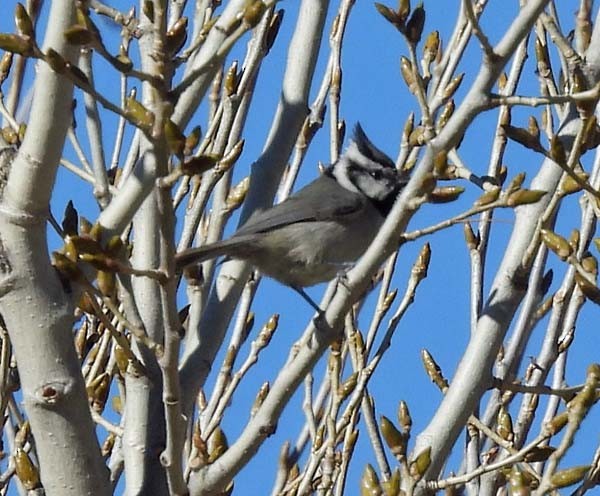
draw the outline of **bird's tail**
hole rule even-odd
[[[248,241],[240,236],[238,240],[236,237],[197,247],[187,249],[180,252],[175,255],[176,272],[180,272],[187,266],[200,263],[204,261],[226,255],[235,258],[239,247],[244,245]]]

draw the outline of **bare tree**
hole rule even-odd
[[[600,132],[595,113],[600,93],[600,31],[592,22],[592,0],[580,0],[575,17],[549,0],[523,1],[502,33],[490,37],[490,12],[497,7],[484,0],[451,3],[457,15],[453,27],[431,25],[425,14],[440,5],[377,4],[378,25],[404,42],[399,77],[411,112],[404,117],[396,166],[411,175],[373,243],[357,264],[328,286],[317,314],[296,337],[284,366],[271,370],[235,436],[225,436],[224,421],[241,416],[230,405],[247,387],[247,378],[270,350],[280,315],[274,314],[254,330],[253,305],[260,277],[255,268],[237,260],[207,261],[180,274],[175,267],[176,252],[220,239],[231,216],[240,208],[240,221],[289,195],[315,135],[328,134],[330,162],[337,161],[347,129],[341,110],[344,42],[354,0],[282,2],[293,25],[278,100],[264,147],[249,169],[242,157],[248,116],[265,110],[253,103],[258,89],[274,76],[259,77],[271,49],[285,43],[277,37],[284,16],[275,0],[146,1],[123,12],[99,0],[14,4],[16,31],[0,34],[0,112],[4,118],[0,154],[0,396],[7,460],[0,475],[1,495],[14,486],[22,494],[230,494],[235,480],[276,430],[283,440],[271,490],[273,494],[357,494],[408,495],[445,491],[472,494],[556,494],[563,487],[580,496],[599,484],[600,448],[588,454],[575,439],[598,397],[599,365],[591,362],[577,384],[569,386],[566,372],[583,359],[571,350],[586,329],[580,316],[599,302],[595,232],[600,200]],[[428,271],[437,235],[448,228],[463,229],[470,261],[469,332],[456,369],[443,371],[428,350],[421,353],[426,375],[441,393],[432,418],[411,418],[410,407],[424,396],[399,386],[384,398],[372,393],[387,355],[402,353],[402,339],[391,340],[409,312],[431,312],[437,305],[419,296],[419,283],[441,284],[435,271]],[[60,222],[51,213],[67,191],[59,167],[67,170],[69,183],[91,185],[86,211],[100,212],[90,220],[70,201]],[[296,393],[303,395],[299,433],[286,428],[281,414]],[[483,154],[471,131],[482,114],[497,116],[484,141],[490,148]],[[514,214],[510,236],[492,247],[498,209]],[[378,413],[383,401],[398,404],[397,421]],[[435,204],[436,222],[414,218],[426,204]],[[512,152],[528,161],[531,180],[510,159]],[[479,164],[464,158],[473,147],[479,147]],[[475,47],[478,58],[476,71],[466,54]],[[413,265],[405,252],[420,242]],[[359,451],[374,463],[364,465],[354,460]],[[113,89],[97,83],[109,74]],[[319,54],[327,59],[323,70],[317,69]],[[573,452],[586,463],[571,463]],[[400,297],[394,285],[407,286]],[[375,307],[364,300],[374,293]]]

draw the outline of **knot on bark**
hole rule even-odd
[[[45,405],[54,405],[64,400],[72,391],[72,385],[71,381],[50,381],[35,390],[34,395],[35,402]]]

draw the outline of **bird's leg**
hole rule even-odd
[[[318,313],[320,318],[323,314],[324,314],[324,312],[305,291],[301,287],[297,286],[290,286]]]
[[[339,264],[344,266],[344,268],[338,271],[336,275],[336,284],[339,285],[343,286],[345,289],[349,291],[349,288],[347,284],[347,272],[355,265],[351,263],[346,263],[344,264]]]

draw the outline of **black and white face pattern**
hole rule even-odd
[[[406,181],[398,172],[393,161],[370,142],[359,124],[357,124],[355,129],[353,138],[348,147],[333,166],[332,174],[341,186],[351,191],[360,193],[368,198],[379,207],[389,208]]]

